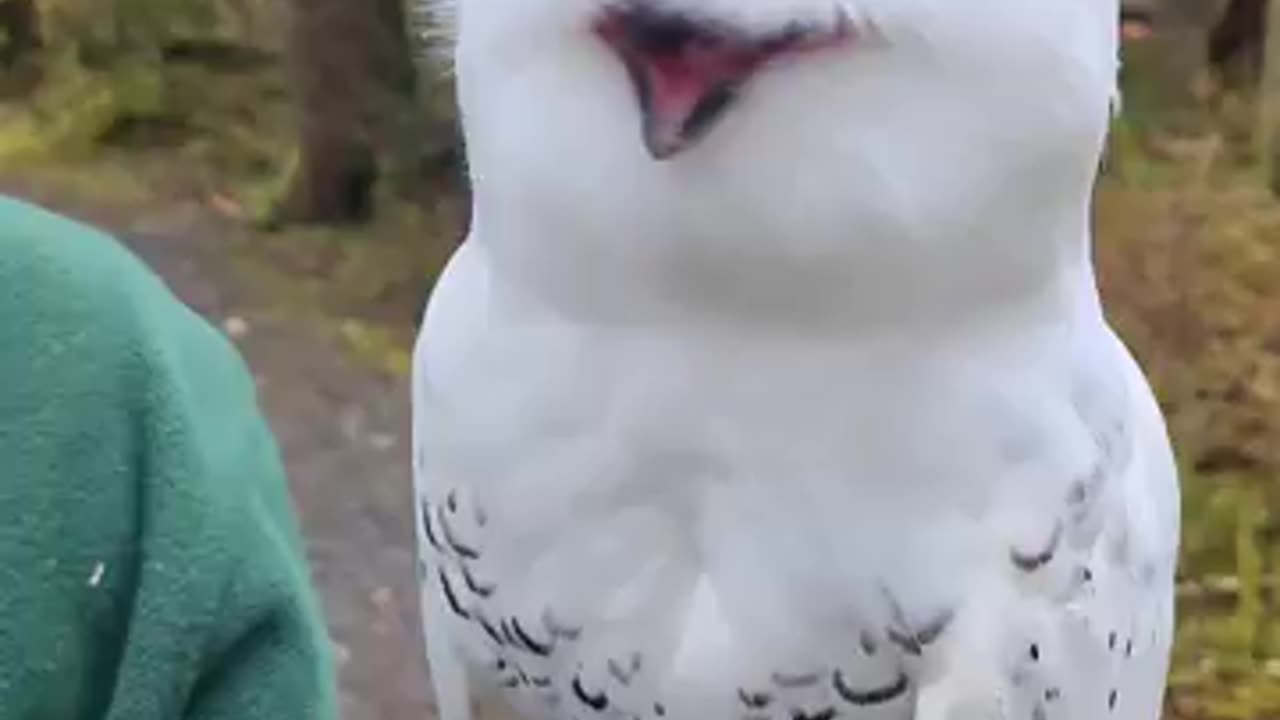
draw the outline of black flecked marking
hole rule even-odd
[[[773,700],[772,696],[766,692],[749,692],[742,688],[738,688],[738,696],[743,705],[752,709],[759,709],[767,707]]]
[[[895,628],[888,628],[887,633],[888,639],[905,652],[914,656],[921,656],[924,648],[937,640],[953,620],[954,614],[952,610],[945,610],[915,633],[901,631]]]
[[[1132,657],[1134,647],[1134,643],[1132,638],[1127,638],[1125,646],[1125,657]]]
[[[1063,535],[1063,524],[1058,520],[1054,525],[1049,541],[1044,549],[1034,554],[1023,553],[1016,548],[1010,548],[1010,558],[1013,564],[1021,571],[1025,573],[1031,573],[1043,567],[1052,561],[1057,551]]]
[[[812,713],[802,709],[792,709],[791,714],[792,720],[834,720],[837,714],[835,708],[831,707],[827,707]]]
[[[606,692],[602,691],[595,693],[588,693],[582,685],[580,676],[575,675],[571,684],[571,688],[574,695],[581,703],[598,712],[607,709],[609,702]]]
[[[549,687],[552,683],[551,678],[546,676],[530,676],[529,680],[532,685],[539,688],[544,688]]]
[[[425,536],[432,547],[439,552],[443,552],[443,548],[436,535],[433,529],[431,506],[428,501],[424,499],[420,504],[421,519],[423,526]]]
[[[1033,642],[1029,647],[1029,655],[1030,659],[1034,662],[1039,662],[1041,655],[1039,645]]]
[[[508,620],[504,618],[500,620],[500,629],[502,637],[505,639],[507,644],[514,645],[519,645],[519,641],[512,631]]]
[[[497,646],[502,647],[506,645],[506,641],[503,637],[487,618],[479,613],[475,613],[475,619],[484,631]]]
[[[510,627],[521,645],[528,650],[539,656],[548,656],[553,648],[554,641],[545,643],[540,642],[531,637],[521,626],[517,618],[513,617],[510,620]]]
[[[661,703],[655,703],[653,707],[654,712],[656,716],[663,717],[666,715],[666,710],[665,706]]]
[[[1070,522],[1074,525],[1078,525],[1084,522],[1106,480],[1107,468],[1101,463],[1096,463],[1086,476],[1074,482],[1068,491],[1067,500],[1070,516]]]
[[[568,626],[557,621],[549,609],[545,609],[542,615],[542,622],[547,631],[554,638],[572,641],[576,640],[581,634],[581,629]]]
[[[889,605],[894,625],[886,629],[887,638],[906,653],[915,656],[922,655],[924,647],[936,641],[946,629],[954,618],[954,611],[950,609],[943,610],[918,630],[913,630],[902,608],[887,588],[882,587],[882,591]]]
[[[1108,649],[1114,651],[1116,647],[1117,641],[1117,634],[1115,631],[1111,631],[1108,636]]]
[[[1068,490],[1067,499],[1067,503],[1071,505],[1079,505],[1086,501],[1088,494],[1088,487],[1084,481],[1080,480],[1073,481]]]
[[[470,613],[462,607],[444,571],[441,570],[437,572],[442,591],[451,610],[460,617],[465,620],[469,621],[473,618]]]
[[[638,653],[634,653],[630,656],[629,665],[625,668],[616,660],[612,658],[608,659],[606,664],[608,673],[623,686],[629,686],[632,680],[642,667],[642,656]]]
[[[954,612],[948,609],[942,612],[922,628],[916,632],[915,639],[922,646],[926,646],[934,643],[946,629],[954,618]]]
[[[1031,714],[1031,720],[1047,720],[1047,712],[1045,706],[1042,704],[1038,703],[1033,706]]]
[[[809,673],[794,675],[786,674],[779,672],[773,672],[770,679],[777,685],[781,687],[791,689],[811,686],[818,683],[820,680],[818,673]]]
[[[487,598],[491,596],[496,586],[492,584],[478,582],[467,564],[463,563],[461,567],[464,581],[469,591],[482,598]]]
[[[1112,689],[1108,696],[1108,710],[1114,711],[1117,703],[1118,697],[1118,692],[1116,689]]]
[[[862,651],[865,655],[870,656],[875,655],[878,649],[878,645],[874,636],[868,631],[864,630],[859,633],[859,644]]]
[[[923,649],[915,640],[914,637],[901,633],[890,627],[887,631],[888,639],[906,653],[915,656],[921,656]]]
[[[1045,702],[1055,702],[1060,696],[1060,689],[1056,686],[1045,688],[1044,695]]]
[[[890,684],[865,690],[857,690],[850,687],[846,682],[840,669],[833,673],[832,683],[834,691],[847,703],[858,706],[866,706],[887,703],[905,694],[909,685],[909,680],[905,672],[900,671],[896,679]]]
[[[450,513],[457,513],[458,505],[456,495],[456,490],[452,489],[448,493],[446,499],[446,506]]]
[[[447,516],[439,513],[437,517],[441,528],[445,543],[459,556],[468,560],[475,560],[479,558],[479,552],[464,543],[457,538],[447,520]]]

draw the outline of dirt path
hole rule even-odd
[[[95,207],[56,197],[35,188],[0,182],[0,192],[10,192],[110,229],[163,276],[182,299],[234,336],[259,381],[263,404],[282,447],[317,584],[323,595],[341,673],[343,717],[347,720],[421,720],[432,716],[421,647],[414,583],[410,477],[408,471],[408,390],[404,380],[390,379],[356,365],[330,343],[263,306],[230,269],[225,245],[240,231],[194,203],[145,212]]]

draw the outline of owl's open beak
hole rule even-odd
[[[682,15],[667,14],[638,5],[609,9],[595,22],[595,33],[619,56],[630,77],[640,106],[643,140],[650,155],[659,161],[670,158],[693,145],[707,134],[735,102],[749,79],[765,64],[782,55],[817,49],[838,43],[848,35],[848,24],[842,17],[831,28],[815,29],[797,25],[766,35],[752,35]]]

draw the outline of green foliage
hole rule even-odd
[[[36,0],[47,44],[60,48],[73,48],[85,66],[114,63],[122,57],[137,56],[159,59],[163,48],[178,40],[205,39],[239,40],[245,37],[255,8],[247,3],[228,0]]]
[[[263,73],[244,73],[245,62],[268,62],[271,51],[254,46],[255,7],[240,0],[37,0],[43,44],[40,57],[40,83],[30,95],[0,110],[0,165],[14,165],[45,160],[86,158],[106,147],[129,143],[167,146],[216,134],[220,145],[251,155],[264,143],[257,132],[241,133],[246,123],[261,119],[243,117],[243,108],[265,92],[278,99],[284,95],[280,78]],[[274,130],[269,120],[263,130]],[[236,75],[228,87],[227,75]]]

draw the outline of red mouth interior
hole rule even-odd
[[[673,153],[699,136],[733,98],[740,86],[761,66],[780,55],[821,49],[844,39],[843,27],[825,33],[794,27],[767,35],[749,35],[706,22],[636,10],[614,10],[601,15],[594,28],[597,35],[621,57],[637,88],[646,121],[646,141],[657,156]]]
[[[738,84],[768,59],[769,54],[748,40],[702,26],[678,24],[659,25],[657,21],[617,12],[607,14],[597,25],[596,30],[600,37],[620,54],[631,72],[639,74],[648,95],[647,100],[656,114],[669,117],[688,117],[713,87]]]

